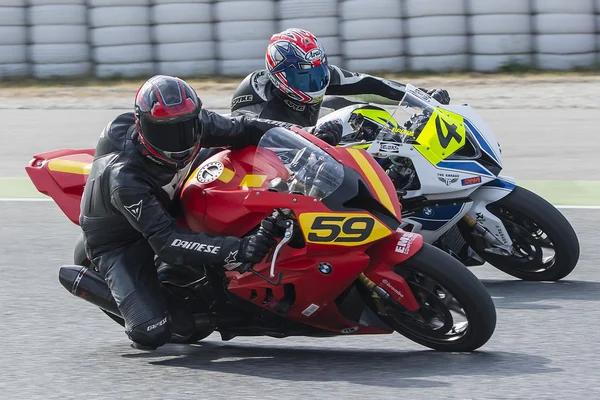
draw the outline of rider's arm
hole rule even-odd
[[[140,183],[114,189],[111,195],[111,204],[123,214],[131,225],[143,235],[159,258],[168,263],[178,265],[192,265],[223,262],[230,252],[239,247],[240,239],[233,237],[215,236],[202,233],[197,233],[178,227],[175,220],[168,214],[149,188]]]
[[[330,82],[326,92],[327,95],[350,95],[369,94],[382,96],[391,100],[401,101],[405,93],[405,85],[400,83],[377,77],[365,74],[351,72],[340,68],[331,64],[329,67],[331,75]]]

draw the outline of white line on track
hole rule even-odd
[[[54,200],[47,198],[0,198],[0,202],[50,202]],[[554,207],[561,209],[572,209],[593,210],[600,210],[600,206],[586,205],[557,205]]]

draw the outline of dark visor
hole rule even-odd
[[[303,92],[317,92],[324,89],[329,84],[329,72],[327,67],[327,63],[323,63],[319,66],[306,69],[289,68],[285,70],[288,83],[289,86]]]

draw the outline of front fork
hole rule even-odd
[[[469,228],[473,230],[477,235],[483,238],[488,245],[484,250],[485,251],[490,253],[502,255],[509,256],[513,254],[513,246],[504,244],[494,235],[487,229],[478,223],[477,221],[467,214],[463,215],[463,219]]]

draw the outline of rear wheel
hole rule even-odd
[[[490,204],[486,207],[503,222],[513,243],[514,253],[510,256],[495,254],[484,251],[482,247],[476,248],[479,255],[495,267],[508,274],[524,280],[535,281],[555,281],[566,277],[575,267],[579,259],[580,249],[578,238],[574,230],[566,218],[551,204],[536,194],[521,187],[516,187],[510,194],[496,202]]]
[[[420,307],[417,311],[412,312],[390,303],[384,307],[387,315],[379,317],[388,325],[402,335],[424,346],[440,351],[454,351],[458,352],[473,351],[486,343],[494,333],[496,322],[496,312],[494,304],[488,292],[475,275],[454,258],[429,244],[424,243],[422,249],[406,261],[393,267],[394,272],[403,277],[410,287]]]

